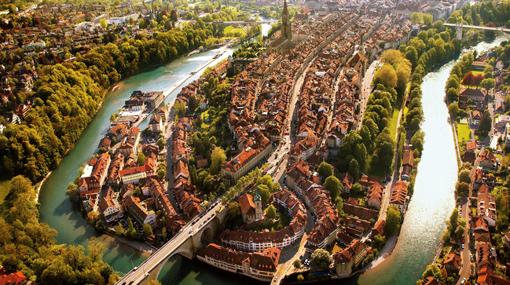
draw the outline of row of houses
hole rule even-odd
[[[220,237],[222,244],[239,250],[252,252],[274,247],[282,249],[300,240],[305,230],[307,215],[305,207],[301,201],[297,198],[295,194],[285,189],[272,194],[272,202],[284,209],[291,218],[290,224],[279,230],[273,231],[264,231],[260,232],[243,230],[225,230]],[[242,212],[244,213],[243,207],[243,203],[240,203]]]
[[[326,19],[313,28],[307,25],[307,37],[281,55],[275,55],[276,51],[271,52],[248,66],[236,79],[232,87],[231,107],[228,118],[229,127],[238,143],[238,148],[242,151],[225,165],[224,174],[236,179],[244,174],[256,165],[270,153],[273,147],[272,142],[279,140],[282,134],[284,125],[288,118],[288,110],[291,88],[304,63],[316,48],[345,21],[341,15],[337,14]],[[298,31],[302,28],[299,24],[296,29]]]

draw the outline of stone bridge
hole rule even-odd
[[[206,245],[212,240],[217,231],[221,229],[226,217],[226,208],[220,199],[211,205],[208,210],[196,217],[185,225],[175,236],[143,262],[139,266],[135,267],[120,279],[116,284],[121,285],[144,284],[153,279],[157,279],[162,267],[171,257],[178,254],[190,259],[194,258],[197,250]]]
[[[462,39],[463,31],[464,28],[470,29],[474,29],[492,31],[497,31],[506,33],[510,33],[510,29],[505,28],[501,27],[493,27],[479,26],[462,24],[444,23],[443,25],[448,27],[452,27],[456,28],[456,37],[459,41],[460,40]]]

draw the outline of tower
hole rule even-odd
[[[263,213],[261,197],[259,193],[257,192],[256,192],[253,200],[255,204],[255,221],[259,221],[259,220],[263,219]]]
[[[282,36],[286,38],[286,39],[290,41],[292,40],[292,36],[291,25],[289,19],[289,15],[288,11],[287,2],[288,1],[284,0],[284,4],[282,14]]]

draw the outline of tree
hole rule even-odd
[[[239,203],[235,201],[232,201],[227,205],[226,224],[230,224],[233,223],[235,224],[240,220],[241,216],[241,211]]]
[[[142,151],[139,151],[138,153],[137,160],[137,164],[141,166],[142,165],[145,163],[145,156]]]
[[[183,117],[186,113],[186,107],[185,103],[181,101],[178,101],[174,103],[173,107],[175,111],[175,112],[179,117]]]
[[[478,127],[477,132],[481,137],[487,137],[487,136],[490,131],[492,127],[492,119],[490,113],[486,110],[484,110],[482,114],[480,122]]]
[[[214,175],[219,173],[223,164],[224,164],[227,158],[224,150],[220,147],[214,147],[211,153],[211,160],[210,173]]]
[[[392,205],[388,207],[387,211],[386,222],[384,226],[384,231],[386,236],[392,236],[398,233],[402,220],[400,211],[396,206]]]
[[[277,211],[275,206],[271,204],[265,210],[265,214],[266,218],[271,219],[275,219],[277,216]]]
[[[394,152],[394,143],[388,132],[384,131],[376,137],[375,145],[375,149],[371,167],[372,172],[383,174],[387,174],[391,172],[391,166],[393,158]]]
[[[338,214],[338,215],[342,215],[343,213],[343,204],[344,206],[343,200],[341,196],[338,196],[336,200],[336,207]]]
[[[261,184],[257,186],[257,188],[258,192],[261,197],[262,203],[263,205],[267,205],[267,204],[269,201],[271,195],[271,191],[269,187],[268,186],[264,184]]]
[[[128,223],[127,236],[134,239],[135,238],[136,238],[138,234],[137,233],[136,229],[135,229],[132,221],[130,217],[128,217]]]
[[[153,236],[153,230],[151,225],[149,224],[144,224],[143,227],[144,236],[147,238],[149,238]]]
[[[300,260],[298,259],[296,259],[293,263],[294,268],[298,268],[297,269],[301,268],[302,265]]]
[[[460,110],[458,103],[459,102],[453,102],[448,105],[448,109],[451,116],[453,120],[456,120]]]
[[[458,211],[455,207],[450,217],[449,222],[450,223],[449,225],[450,229],[455,229],[457,227],[459,219]]]
[[[357,160],[353,158],[349,163],[348,170],[349,176],[350,174],[353,178],[355,182],[356,181],[359,179],[360,175],[360,169],[359,164]]]
[[[341,181],[340,183],[339,179],[332,175],[326,178],[324,183],[324,187],[329,191],[332,201],[335,201],[338,196],[339,196],[341,188],[342,188]]]
[[[318,270],[327,270],[332,262],[332,259],[329,253],[329,252],[324,249],[319,248],[319,249],[314,250],[314,251],[311,255],[310,262],[310,266],[315,269]]]
[[[469,191],[469,187],[470,187],[468,183],[459,181],[456,185],[456,190],[459,196],[460,195],[466,197],[468,195]]]
[[[334,169],[332,165],[324,161],[323,161],[319,164],[318,171],[318,172],[321,178],[324,179],[334,174]]]
[[[389,87],[394,88],[397,86],[397,75],[395,69],[389,64],[385,64],[378,70],[377,70],[374,76],[374,83],[377,84],[381,83],[385,86]]]
[[[482,88],[484,88],[486,92],[487,95],[489,91],[489,90],[495,87],[495,79],[491,78],[485,78],[487,79],[483,79],[480,84]]]
[[[468,184],[470,184],[471,183],[470,172],[468,169],[464,169],[460,171],[458,178],[460,182],[464,182]]]
[[[99,23],[102,28],[105,29],[106,29],[108,25],[108,21],[104,18],[103,18],[101,19],[100,19]]]
[[[418,151],[421,155],[422,150],[423,152],[424,135],[423,131],[419,130],[411,137],[411,143],[414,149]]]

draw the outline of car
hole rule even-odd
[[[461,244],[461,248],[464,249],[464,244]]]
[[[138,268],[138,266],[135,266],[133,269],[135,272]]]
[[[467,280],[465,277],[461,280],[461,285],[465,284]]]

